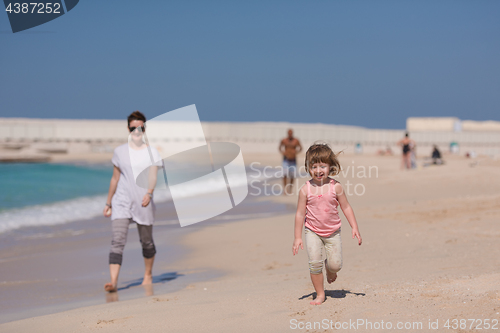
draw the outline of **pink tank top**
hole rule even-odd
[[[338,206],[337,196],[335,190],[335,180],[331,179],[330,184],[330,188],[328,192],[322,195],[316,195],[311,192],[311,188],[310,181],[307,182],[307,199],[306,206],[305,227],[306,227],[321,237],[328,237],[341,227],[341,220],[339,216],[337,208]]]

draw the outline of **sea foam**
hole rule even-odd
[[[0,233],[24,227],[37,226],[46,226],[62,224],[82,220],[90,219],[102,215],[105,204],[108,195],[98,195],[96,196],[84,197],[47,204],[30,206],[26,207],[6,210],[0,212]],[[168,192],[161,191],[155,194],[155,203],[168,201],[170,198]]]
[[[83,197],[46,204],[29,206],[21,208],[17,208],[0,211],[0,233],[25,227],[57,225],[77,221],[86,220],[102,215],[107,197],[107,195],[97,195],[93,196]],[[220,189],[215,187],[209,181],[206,184],[186,186],[185,190],[186,194],[194,196],[201,194],[209,193]],[[154,202],[159,203],[168,201],[172,199],[169,191],[161,190],[157,190],[154,194]],[[265,179],[262,175],[252,172],[248,175],[250,179],[259,181]],[[246,181],[234,186],[247,186]]]

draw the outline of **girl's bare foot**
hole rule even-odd
[[[111,293],[114,292],[118,291],[117,290],[116,286],[111,283],[106,283],[104,287],[104,290]]]
[[[143,279],[142,285],[151,285],[152,283],[152,275],[145,275]]]
[[[321,305],[325,300],[325,294],[317,296],[314,300],[309,303],[312,305]]]
[[[334,282],[337,278],[337,273],[332,273],[327,270],[329,269],[326,269],[327,281],[330,284]]]
[[[333,273],[329,271],[326,265],[327,261],[326,259],[325,261],[325,266],[327,281],[330,284],[334,282],[337,278],[337,273]]]

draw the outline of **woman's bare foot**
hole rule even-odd
[[[325,300],[325,294],[317,296],[314,300],[309,303],[312,305],[321,305]]]
[[[111,283],[106,283],[104,287],[104,290],[111,293],[117,291],[117,287]]]
[[[145,275],[143,279],[142,285],[151,285],[152,283],[152,275]]]
[[[151,284],[147,285],[142,285],[145,291],[145,295],[148,296],[150,296],[154,295],[153,285]]]

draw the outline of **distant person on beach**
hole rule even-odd
[[[280,153],[283,155],[283,170],[284,174],[283,179],[283,194],[292,194],[287,189],[287,185],[293,186],[293,182],[297,171],[296,164],[296,160],[297,154],[303,149],[298,139],[293,136],[293,130],[289,128],[287,137],[281,140],[279,148]]]
[[[442,159],[441,153],[436,145],[434,145],[431,157],[434,165],[439,165],[444,164],[443,160]]]
[[[360,246],[362,240],[353,210],[348,201],[341,184],[335,179],[328,177],[337,175],[341,168],[337,157],[327,144],[314,144],[307,150],[305,165],[306,171],[310,173],[312,179],[308,180],[300,189],[297,209],[295,218],[294,241],[292,251],[294,255],[298,253],[299,248],[303,249],[302,230],[305,229],[305,239],[309,261],[310,276],[316,293],[316,298],[309,304],[316,305],[321,305],[325,300],[322,253],[324,248],[326,254],[325,265],[327,282],[332,284],[337,278],[337,272],[342,268],[341,220],[339,216],[337,207],[340,206],[352,229],[352,238],[356,237]]]
[[[393,155],[392,148],[391,150],[390,146],[387,146],[385,150],[381,149],[380,148],[377,152],[377,155],[383,156],[387,155],[391,156]]]
[[[416,145],[413,140],[409,138],[409,134],[407,133],[406,133],[404,138],[399,141],[398,140],[398,145],[402,147],[402,162],[401,166],[402,170],[404,168],[411,169],[412,165],[411,160],[412,149],[416,149]]]
[[[153,193],[156,182],[157,168],[162,164],[150,165],[148,179],[148,189],[137,186],[134,176],[131,161],[150,161],[150,153],[154,156],[155,161],[160,161],[161,157],[156,149],[145,144],[143,140],[143,134],[146,130],[144,125],[146,118],[141,112],[136,111],[128,116],[128,129],[131,134],[129,143],[118,146],[114,151],[112,162],[114,167],[105,208],[103,214],[107,217],[111,216],[112,224],[112,236],[111,249],[109,255],[109,264],[111,281],[105,284],[104,289],[109,292],[116,292],[119,273],[121,268],[123,253],[127,239],[129,224],[133,223],[137,225],[145,266],[145,271],[142,285],[150,285],[152,281],[152,269],[156,251],[152,233],[152,228],[155,208],[153,200]]]

